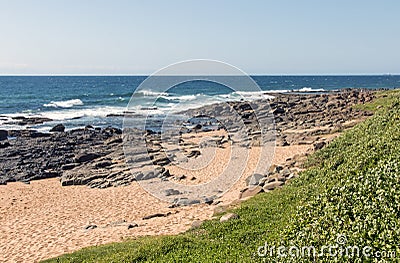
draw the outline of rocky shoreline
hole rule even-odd
[[[134,130],[128,135],[132,138],[125,138],[122,130],[115,128],[95,128],[90,125],[83,129],[65,131],[63,125],[58,125],[49,133],[42,133],[32,130],[14,130],[8,131],[0,130],[0,184],[18,181],[28,183],[32,180],[59,177],[62,185],[87,185],[91,187],[102,188],[127,185],[136,180],[144,180],[154,178],[168,179],[175,177],[165,167],[171,164],[177,158],[170,152],[183,151],[186,158],[197,158],[201,153],[201,146],[185,141],[181,137],[176,146],[173,139],[167,154],[161,140],[161,135],[155,132]],[[261,127],[258,120],[259,116],[273,116],[277,146],[283,146],[311,144],[316,150],[324,147],[327,142],[323,136],[343,131],[372,114],[368,112],[357,110],[352,106],[372,101],[375,91],[353,89],[321,94],[270,94],[276,98],[268,101],[256,101],[251,103],[253,109],[245,102],[229,102],[230,107],[238,113],[237,119],[228,120],[232,126],[239,120],[243,121],[247,136],[242,136],[239,128],[230,136],[215,136],[211,138],[212,143],[211,147],[223,147],[227,144],[238,144],[242,147],[251,148],[259,145]],[[291,168],[296,167],[296,161],[287,160],[287,167],[277,168],[269,174],[258,176],[256,182],[248,183],[263,186],[272,183],[279,186],[293,175]],[[185,112],[193,116],[223,116],[226,109],[219,104],[209,106]],[[132,149],[134,154],[125,157],[123,148],[125,139],[143,139],[143,135],[146,139],[146,153],[141,149]],[[190,133],[205,132],[222,129],[221,125],[216,125],[211,129],[200,123],[195,124],[181,133]],[[125,162],[135,162],[138,168],[138,172],[132,172]],[[275,176],[276,180],[262,179],[262,177]],[[28,124],[33,121],[25,120]]]

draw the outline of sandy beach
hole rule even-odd
[[[135,182],[128,186],[102,189],[91,189],[85,186],[74,186],[62,187],[58,178],[34,181],[28,184],[18,182],[0,186],[0,226],[1,232],[0,261],[9,262],[34,262],[66,253],[88,246],[97,245],[120,241],[124,238],[147,235],[163,235],[176,234],[188,230],[193,221],[211,219],[215,205],[200,204],[191,206],[175,208],[168,208],[170,204],[159,200],[144,190]],[[276,148],[275,162],[279,163],[297,154],[303,154],[310,150],[310,145]],[[237,184],[222,199],[222,204],[238,199],[239,193],[245,186],[244,179],[251,174],[256,158],[250,158],[248,169]],[[141,218],[158,213],[172,213],[167,216],[145,220]],[[138,227],[128,228],[128,224],[138,224]],[[95,229],[84,229],[91,225],[97,225]],[[223,166],[224,162],[217,160],[216,162]]]

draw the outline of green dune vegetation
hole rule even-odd
[[[375,112],[374,116],[347,131],[324,148],[311,155],[306,164],[306,170],[296,179],[281,189],[257,195],[233,210],[240,218],[222,223],[217,220],[205,221],[200,227],[175,236],[144,237],[111,244],[87,248],[49,260],[44,262],[283,262],[366,262],[397,261],[400,255],[400,90],[377,92],[377,99],[367,105],[357,106]],[[315,247],[316,254],[309,247]]]

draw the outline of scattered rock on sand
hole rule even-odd
[[[247,178],[246,179],[246,184],[249,186],[254,186],[259,184],[259,182],[264,176],[260,174],[255,173],[255,174],[252,175]]]
[[[138,227],[138,224],[136,223],[131,223],[127,225],[127,228],[130,229],[137,227]]]
[[[146,216],[141,219],[146,220],[158,217],[165,217],[171,214],[171,212],[167,212],[169,213],[158,213]]]
[[[242,199],[249,197],[250,197],[254,196],[263,191],[263,188],[260,186],[252,186],[254,187],[250,187],[246,189],[246,190],[241,193],[240,194],[239,198]]]
[[[174,206],[176,207],[183,206],[187,206],[195,204],[199,204],[202,202],[199,200],[195,199],[181,198],[177,198],[174,202]]]
[[[86,230],[91,230],[97,228],[97,225],[91,224],[88,225],[83,228]]]
[[[164,191],[165,195],[165,196],[178,195],[182,193],[178,190],[174,189],[167,189]]]
[[[265,184],[263,188],[265,192],[266,191],[270,191],[273,190],[278,187],[283,185],[285,183],[281,181],[275,181],[273,182],[272,182]]]

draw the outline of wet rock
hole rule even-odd
[[[110,134],[108,135],[118,134],[118,135],[122,134],[122,130],[118,128],[112,127],[106,127],[108,128],[104,128],[101,132],[104,134]]]
[[[34,130],[22,130],[24,131],[20,131],[20,136],[25,137],[35,138],[50,137],[51,135],[47,133],[44,133],[38,132]]]
[[[52,119],[41,117],[28,117],[20,116],[19,116],[12,117],[13,121],[9,122],[4,123],[6,124],[11,124],[23,126],[28,125],[43,124],[41,123],[52,121]]]
[[[57,124],[57,125],[53,127],[50,131],[51,132],[64,132],[65,130],[65,126],[62,124]]]
[[[5,143],[0,143],[0,149],[9,147],[10,146],[12,145],[8,142],[3,142]]]
[[[0,130],[0,142],[2,140],[6,140],[8,137],[8,131],[4,130]]]

